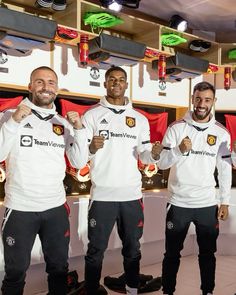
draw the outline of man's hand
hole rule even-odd
[[[73,128],[77,129],[81,129],[83,127],[81,119],[78,113],[74,111],[69,111],[71,112],[67,112],[66,117],[69,122],[73,127]]]
[[[16,110],[12,115],[13,120],[18,123],[19,123],[25,118],[29,115],[31,114],[31,108],[23,104],[19,104],[21,105],[18,105]]]
[[[159,160],[160,154],[163,148],[163,145],[159,143],[161,142],[157,141],[153,144],[152,149],[152,153],[151,151],[152,155],[152,158],[155,160]]]
[[[226,220],[227,219],[229,214],[228,209],[228,205],[222,205],[224,204],[220,205],[219,209],[218,210],[218,219],[222,220]]]
[[[100,149],[103,148],[105,139],[103,136],[94,136],[90,145],[89,148],[91,154],[95,154],[99,148]]]
[[[179,146],[179,148],[182,154],[189,152],[192,148],[192,144],[191,140],[187,135],[181,142]]]

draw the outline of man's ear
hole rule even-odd
[[[194,95],[192,95],[191,98],[191,102],[193,105],[194,101]]]
[[[32,89],[31,84],[30,82],[28,85],[28,89],[30,93],[31,91],[31,87]]]
[[[103,83],[105,90],[107,87],[106,86],[106,82],[105,80],[104,85]]]

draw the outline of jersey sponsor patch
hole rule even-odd
[[[129,117],[126,116],[126,125],[131,128],[134,127],[135,127],[136,123],[135,118]]]
[[[213,135],[208,134],[207,139],[207,143],[211,146],[215,145],[216,143],[217,137]]]
[[[53,132],[59,136],[64,134],[64,126],[62,125],[57,124],[53,124]]]
[[[107,130],[99,130],[99,136],[105,137],[103,138],[106,140],[110,139],[109,138],[109,131]]]
[[[20,142],[20,146],[25,147],[32,147],[33,141],[33,136],[29,135],[21,135]]]

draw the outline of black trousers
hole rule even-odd
[[[111,232],[116,222],[119,236],[122,242],[122,250],[123,260],[126,282],[127,285],[132,288],[137,288],[139,283],[139,263],[141,258],[140,243],[139,241],[142,236],[144,219],[143,212],[143,204],[141,199],[139,200],[120,202],[114,202],[92,201],[88,217],[88,238],[89,240],[87,254],[85,258],[85,282],[88,295],[95,295],[98,288],[101,276],[102,264],[105,250],[106,250]]]
[[[37,233],[41,241],[44,257],[46,264],[46,271],[48,274],[48,287],[50,295],[65,295],[67,291],[68,253],[70,236],[68,214],[69,216],[69,208],[67,204],[48,210],[41,212],[24,212],[10,209],[6,209],[2,227],[2,234],[4,250],[5,270],[5,276],[3,281],[1,290],[3,295],[22,295],[25,283],[26,272],[30,264],[31,252]]]
[[[196,231],[197,241],[199,248],[199,253],[198,258],[200,270],[201,283],[201,287],[203,294],[212,293],[215,286],[215,275],[216,261],[214,253],[216,252],[216,241],[219,234],[219,223],[217,217],[218,206],[214,206],[203,208],[184,208],[171,205],[167,205],[168,210],[166,220],[166,243],[165,245],[166,249],[162,266],[162,277],[163,293],[169,294],[174,293],[176,284],[176,279],[181,257],[180,252],[183,248],[183,244],[185,239],[191,222],[195,225]]]

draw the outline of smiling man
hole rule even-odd
[[[124,265],[126,286],[127,294],[136,295],[139,282],[139,263],[141,256],[139,239],[141,238],[143,231],[143,208],[141,186],[141,174],[138,168],[138,157],[144,163],[154,163],[158,161],[162,146],[157,143],[152,146],[150,139],[149,125],[147,119],[141,114],[133,109],[132,105],[128,98],[124,96],[128,86],[126,73],[121,67],[112,67],[106,72],[104,85],[107,93],[96,106],[86,112],[83,119],[83,123],[87,129],[89,142],[92,186],[91,191],[91,202],[88,219],[88,235],[89,241],[87,254],[85,258],[85,274],[86,290],[88,295],[94,295],[98,294],[98,290],[102,267],[103,258],[111,232],[115,224],[117,225],[118,233],[123,245],[122,252],[124,259]]]
[[[183,244],[191,222],[194,224],[196,229],[197,240],[199,248],[199,261],[202,295],[208,295],[213,294],[215,283],[215,271],[216,261],[214,253],[216,252],[216,242],[219,232],[219,220],[226,220],[228,216],[228,208],[230,196],[232,173],[232,169],[230,155],[230,136],[227,130],[220,123],[216,121],[211,111],[216,101],[214,87],[209,83],[205,82],[201,82],[195,85],[192,98],[193,112],[189,111],[182,120],[174,122],[168,129],[165,135],[162,143],[164,147],[158,165],[160,169],[170,169],[168,184],[168,189],[170,193],[170,198],[167,206],[166,227],[166,250],[163,262],[162,275],[163,293],[170,295],[174,294],[176,283],[176,278],[180,262],[180,252],[183,248]],[[219,191],[219,203],[216,197],[214,172],[216,167],[218,171]]]
[[[67,204],[63,182],[66,166],[64,155],[66,153],[72,165],[79,169],[87,163],[88,156],[87,137],[80,118],[76,112],[68,112],[67,120],[57,114],[54,103],[58,89],[58,79],[56,74],[50,67],[42,66],[32,72],[29,85],[30,99],[26,98],[17,108],[0,114],[0,161],[6,160],[6,177],[4,205],[6,209],[2,226],[2,235],[4,248],[5,274],[1,289],[3,295],[22,295],[25,283],[26,272],[30,264],[31,251],[37,234],[41,242],[48,275],[48,294],[63,295],[67,294],[68,251],[70,238],[69,219],[69,208]]]

